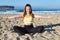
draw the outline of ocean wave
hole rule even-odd
[[[60,14],[60,11],[33,11],[33,13],[45,14]]]
[[[60,11],[31,11],[35,14],[38,14],[36,13],[41,14],[60,14]],[[0,14],[20,14],[24,12],[19,12],[13,11],[9,11],[3,12],[5,11],[0,11]]]

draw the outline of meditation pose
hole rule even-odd
[[[36,18],[50,18],[52,16],[49,16],[45,17],[47,16],[42,16],[35,14],[32,13],[32,8],[30,4],[26,4],[23,14],[18,15],[9,17],[4,17],[7,18],[16,18],[14,17],[18,18],[18,17],[22,18],[23,23],[24,27],[15,26],[13,27],[14,31],[18,33],[23,34],[23,35],[27,33],[31,33],[42,32],[44,28],[45,27],[34,27],[33,24],[33,19]]]

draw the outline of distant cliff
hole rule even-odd
[[[12,10],[14,10],[14,6],[0,6],[0,11]]]

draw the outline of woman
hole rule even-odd
[[[13,27],[14,31],[19,33],[22,34],[30,33],[34,33],[38,32],[39,29],[39,32],[42,32],[43,28],[44,27],[40,28],[42,27],[38,27],[34,28],[33,25],[33,19],[38,17],[43,18],[50,18],[50,16],[46,17],[40,16],[41,15],[32,14],[32,9],[30,4],[26,4],[24,11],[24,13],[20,15],[13,16],[9,17],[4,17],[7,18],[13,18],[18,17],[23,18],[22,21],[23,19],[23,23],[24,27],[20,27],[16,26]]]

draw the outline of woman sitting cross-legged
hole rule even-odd
[[[20,15],[12,16],[7,18],[13,18],[18,17],[23,18],[22,21],[23,19],[23,23],[24,27],[14,26],[13,28],[15,32],[19,33],[25,35],[23,34],[29,33],[33,33],[40,32],[41,33],[44,29],[44,27],[43,26],[39,27],[39,26],[34,28],[33,25],[33,19],[36,18],[40,17],[41,18],[51,18],[51,16],[45,17],[38,15],[32,13],[32,9],[30,4],[26,4],[24,11],[24,13]]]

